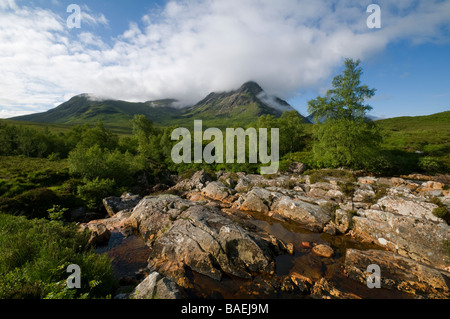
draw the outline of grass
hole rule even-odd
[[[34,218],[36,217],[40,218],[47,217],[47,210],[55,205],[60,205],[66,208],[73,208],[82,206],[83,202],[74,195],[74,189],[69,189],[71,185],[70,182],[75,185],[77,181],[70,178],[67,160],[50,161],[52,160],[37,158],[30,158],[18,156],[4,156],[0,158],[0,210],[6,213],[17,214],[22,214]]]
[[[331,179],[335,178],[340,180],[346,183],[351,183],[356,181],[355,177],[351,171],[338,169],[319,169],[315,170],[308,170],[303,173],[310,176],[310,184],[314,184],[318,182],[327,182]]]
[[[422,157],[430,157],[436,160],[442,166],[441,169],[449,173],[450,165],[450,111],[448,111],[426,116],[408,117],[403,117],[381,120],[376,122],[387,133],[382,148],[389,150],[396,150],[414,154],[417,153]]]
[[[60,222],[41,220],[28,220],[22,217],[0,214],[0,299],[28,299],[52,297],[65,298],[75,298],[84,297],[103,298],[113,293],[116,286],[110,260],[105,256],[98,255],[92,250],[86,250],[89,233],[79,231],[77,226],[72,224],[66,225]],[[69,291],[65,283],[69,275],[66,270],[70,264],[80,265],[81,271],[81,289]]]

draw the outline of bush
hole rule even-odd
[[[43,220],[44,219],[27,220],[26,218],[0,214],[0,299],[19,299],[44,298],[52,294],[61,298],[65,297],[69,298],[86,297],[88,293],[90,297],[105,297],[113,292],[117,286],[113,274],[110,260],[105,256],[100,256],[92,250],[86,250],[89,233],[79,231],[76,225],[64,225],[59,222]],[[71,264],[76,264],[80,266],[82,272],[81,279],[81,289],[68,293],[65,283],[70,274],[66,272],[67,266]],[[100,283],[93,288],[88,284],[93,281]]]
[[[118,185],[130,185],[133,181],[133,177],[136,173],[144,168],[144,160],[140,157],[131,155],[130,153],[122,154],[119,150],[110,151],[103,149],[96,145],[87,149],[86,148],[78,147],[69,154],[69,159],[70,173],[77,175],[90,180],[97,178],[104,179],[114,179]]]
[[[114,191],[115,187],[115,181],[108,179],[99,179],[98,177],[93,180],[85,180],[84,185],[80,185],[77,189],[78,193],[83,200],[87,202],[87,206],[92,209],[98,208],[101,204],[103,198],[112,195]]]
[[[55,204],[57,204],[59,200],[57,194],[51,190],[46,188],[37,188],[23,193],[12,198],[0,198],[0,210],[4,212],[24,214],[26,216],[32,218],[43,218],[47,217],[47,210],[51,208]]]
[[[434,209],[433,210],[432,212],[434,216],[444,219],[447,223],[450,223],[450,213],[448,209],[445,205],[442,205]]]
[[[440,171],[441,167],[440,163],[434,158],[432,157],[426,156],[428,157],[424,157],[419,160],[419,166],[424,172],[428,173],[433,174],[439,171]]]

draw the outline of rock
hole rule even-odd
[[[330,246],[322,244],[320,244],[313,247],[312,250],[316,255],[328,258],[332,257],[334,255],[334,251]]]
[[[246,198],[244,202],[241,204],[240,209],[243,210],[248,211],[252,211],[264,213],[268,213],[269,209],[262,199],[253,193],[249,193]]]
[[[345,293],[337,289],[333,284],[322,277],[322,278],[315,283],[311,290],[311,294],[310,296],[314,299],[360,299],[359,297],[353,294],[349,293]]]
[[[134,211],[131,217],[135,219],[140,233],[152,248],[149,260],[152,266],[157,270],[161,269],[166,274],[171,274],[172,278],[182,278],[185,265],[197,272],[218,280],[222,279],[222,274],[226,273],[243,278],[251,278],[253,272],[260,272],[270,274],[275,271],[275,253],[279,250],[275,237],[267,241],[255,233],[250,233],[221,214],[219,210],[209,207],[199,205],[172,195],[162,195],[157,197],[151,196],[144,198]]]
[[[310,248],[308,249],[312,248],[312,246],[310,242],[303,241],[302,243],[301,241],[301,246],[304,248]]]
[[[92,222],[81,226],[82,230],[88,229],[90,232],[90,237],[88,241],[88,245],[92,245],[92,246],[96,247],[108,244],[109,240],[111,236],[111,233],[103,223],[99,223],[99,222],[94,221]]]
[[[120,211],[134,208],[140,201],[142,199],[139,195],[135,195],[127,193],[123,194],[120,198],[118,197],[112,197],[104,198],[103,200],[103,204],[108,213],[109,216],[112,217],[117,213]]]
[[[153,272],[143,280],[135,289],[130,296],[131,299],[181,299],[181,294],[177,286],[174,282],[169,279],[165,277],[164,278],[157,272]]]
[[[271,210],[278,213],[284,217],[291,219],[298,222],[302,224],[306,227],[314,231],[322,231],[323,227],[330,221],[330,216],[324,213],[324,212],[320,206],[312,204],[299,200],[294,200],[287,196],[283,196],[279,199],[276,199],[272,205]]]
[[[218,200],[221,201],[223,200],[230,195],[234,194],[235,192],[220,182],[210,182],[206,187],[201,190],[202,195],[203,195],[214,200]]]
[[[159,183],[150,188],[150,193],[156,193],[163,192],[169,189],[170,187],[168,185]]]
[[[336,235],[337,231],[337,230],[336,226],[332,223],[329,223],[324,227],[323,232],[333,236]]]
[[[181,294],[177,285],[173,281],[166,277],[165,277],[158,281],[157,283],[155,297],[155,299],[171,300],[172,299],[181,299]]]
[[[305,293],[309,293],[310,290],[313,285],[313,281],[311,279],[296,272],[292,272],[294,273],[291,273],[290,278],[292,281],[298,288],[301,292]]]
[[[186,191],[195,190],[200,191],[203,187],[204,189],[205,185],[212,181],[211,177],[203,170],[194,173],[191,177],[191,178],[183,180],[179,182],[174,186],[169,189],[182,192]]]
[[[432,214],[433,209],[437,208],[438,206],[434,204],[425,202],[417,198],[416,200],[412,199],[408,199],[391,196],[385,196],[376,203],[385,209],[382,210],[405,216],[411,216],[416,218],[429,220],[435,222],[440,222],[441,220],[437,217]]]
[[[358,180],[358,184],[375,184],[377,181],[377,179],[373,177],[367,176],[363,177],[359,177]]]
[[[302,163],[295,161],[294,161],[289,165],[288,170],[288,172],[296,174],[302,174],[305,170],[305,165]]]
[[[338,231],[344,234],[350,229],[351,224],[353,216],[352,214],[346,211],[341,209],[337,209],[335,212],[335,220],[334,222]]]
[[[353,201],[356,202],[365,202],[369,201],[373,198],[374,198],[376,194],[375,193],[370,185],[362,185],[354,192]]]
[[[250,180],[244,175],[241,175],[239,178],[237,183],[234,189],[238,192],[240,193],[243,192],[248,192],[251,188],[253,185],[250,184]]]
[[[271,204],[273,198],[272,193],[268,190],[263,188],[255,187],[245,195],[245,201],[241,204],[240,209],[247,211],[252,211],[264,213],[269,213],[269,207]]]
[[[418,261],[431,264],[435,267],[444,269],[449,266],[450,260],[444,247],[444,242],[450,241],[450,227],[444,222],[436,223],[427,219],[422,219],[407,215],[399,215],[388,212],[373,210],[361,211],[352,220],[354,233],[363,238],[374,242],[398,253],[403,256],[411,258]]]
[[[431,298],[450,298],[449,288],[450,278],[450,273],[425,265],[404,257],[400,256],[388,251],[374,250],[361,251],[354,249],[346,249],[345,267],[349,277],[366,285],[369,274],[367,271],[368,266],[374,264],[379,266],[381,271],[380,276],[381,288],[394,289],[404,292]]]

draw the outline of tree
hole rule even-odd
[[[132,121],[133,135],[137,138],[138,144],[138,152],[146,158],[155,160],[158,159],[159,149],[159,143],[157,131],[153,124],[152,120],[147,119],[145,115],[134,115]]]
[[[308,102],[309,112],[315,114],[316,126],[313,133],[314,137],[313,151],[316,164],[320,167],[336,167],[343,166],[357,169],[368,168],[377,156],[382,137],[380,130],[375,123],[366,118],[366,113],[373,108],[363,102],[375,95],[375,89],[370,89],[365,85],[361,85],[362,68],[359,67],[360,61],[354,61],[346,58],[344,73],[333,78],[332,89],[328,90],[324,98],[320,96]]]
[[[278,120],[278,126],[280,129],[280,153],[284,155],[284,154],[296,152],[300,151],[304,146],[304,144],[302,140],[305,136],[303,125],[303,119],[297,111],[285,111],[282,115]]]

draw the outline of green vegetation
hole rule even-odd
[[[363,71],[359,66],[360,62],[347,59],[345,63],[345,69],[343,75],[338,75],[332,81],[333,89],[329,90],[324,97],[319,97],[308,102],[309,111],[315,114],[316,123],[323,122],[316,125],[314,130],[313,157],[318,166],[327,167],[346,167],[354,169],[367,169],[371,167],[379,152],[379,145],[382,139],[381,133],[375,123],[366,119],[366,113],[373,108],[364,104],[364,100],[373,97],[375,93],[375,89],[370,89],[365,85],[360,85],[360,77]]]
[[[170,151],[178,141],[171,141],[171,133],[178,125],[192,129],[194,119],[203,119],[203,127],[234,127],[280,129],[280,171],[288,171],[293,161],[304,163],[311,183],[337,179],[344,196],[352,197],[358,174],[396,175],[414,173],[448,173],[450,169],[450,111],[423,117],[389,119],[371,123],[365,116],[370,107],[363,103],[376,91],[360,84],[361,69],[358,61],[346,60],[344,73],[333,78],[333,88],[325,95],[309,102],[310,110],[314,113],[319,124],[308,124],[297,111],[277,111],[255,98],[262,90],[254,83],[248,83],[237,91],[212,94],[195,106],[182,110],[172,109],[173,99],[142,103],[131,103],[120,101],[92,101],[86,96],[75,97],[53,111],[21,119],[38,120],[48,124],[0,120],[0,237],[0,298],[102,298],[112,293],[115,284],[112,278],[109,260],[97,255],[86,247],[88,233],[77,232],[77,227],[69,223],[72,209],[84,207],[91,213],[104,213],[101,199],[112,195],[119,196],[125,191],[147,195],[149,185],[171,183],[170,174],[176,174],[187,179],[195,172],[204,168],[214,180],[216,171],[258,173],[261,163],[212,163],[173,164]],[[84,268],[82,290],[67,290],[64,281],[67,277],[65,269],[72,263]],[[446,206],[436,200],[435,215],[449,221],[450,215]],[[374,185],[376,196],[366,201],[375,201],[386,194],[386,186]],[[333,215],[336,205],[325,208]],[[293,182],[285,186],[291,188],[297,185]],[[341,168],[348,168],[360,171],[354,172]],[[231,177],[236,182],[237,174]]]
[[[440,113],[427,116],[409,117],[401,117],[377,121],[377,124],[382,128],[385,133],[385,137],[381,147],[395,160],[403,162],[399,169],[409,171],[419,171],[432,174],[439,172],[446,173],[450,173],[450,128],[448,124],[450,121],[450,111]]]
[[[450,212],[446,205],[443,204],[439,198],[435,197],[432,197],[434,198],[431,198],[430,202],[438,206],[437,208],[433,209],[433,211],[432,212],[434,216],[444,219],[447,223],[450,223]]]
[[[41,220],[28,220],[24,217],[19,217],[8,215],[0,214],[0,299],[67,298],[103,298],[113,293],[116,286],[109,260],[105,257],[97,254],[92,250],[86,248],[89,234],[85,232],[80,232],[76,225],[64,225],[60,222]],[[82,270],[81,279],[81,289],[67,289],[66,281],[70,274],[65,271],[70,264],[79,265]]]

